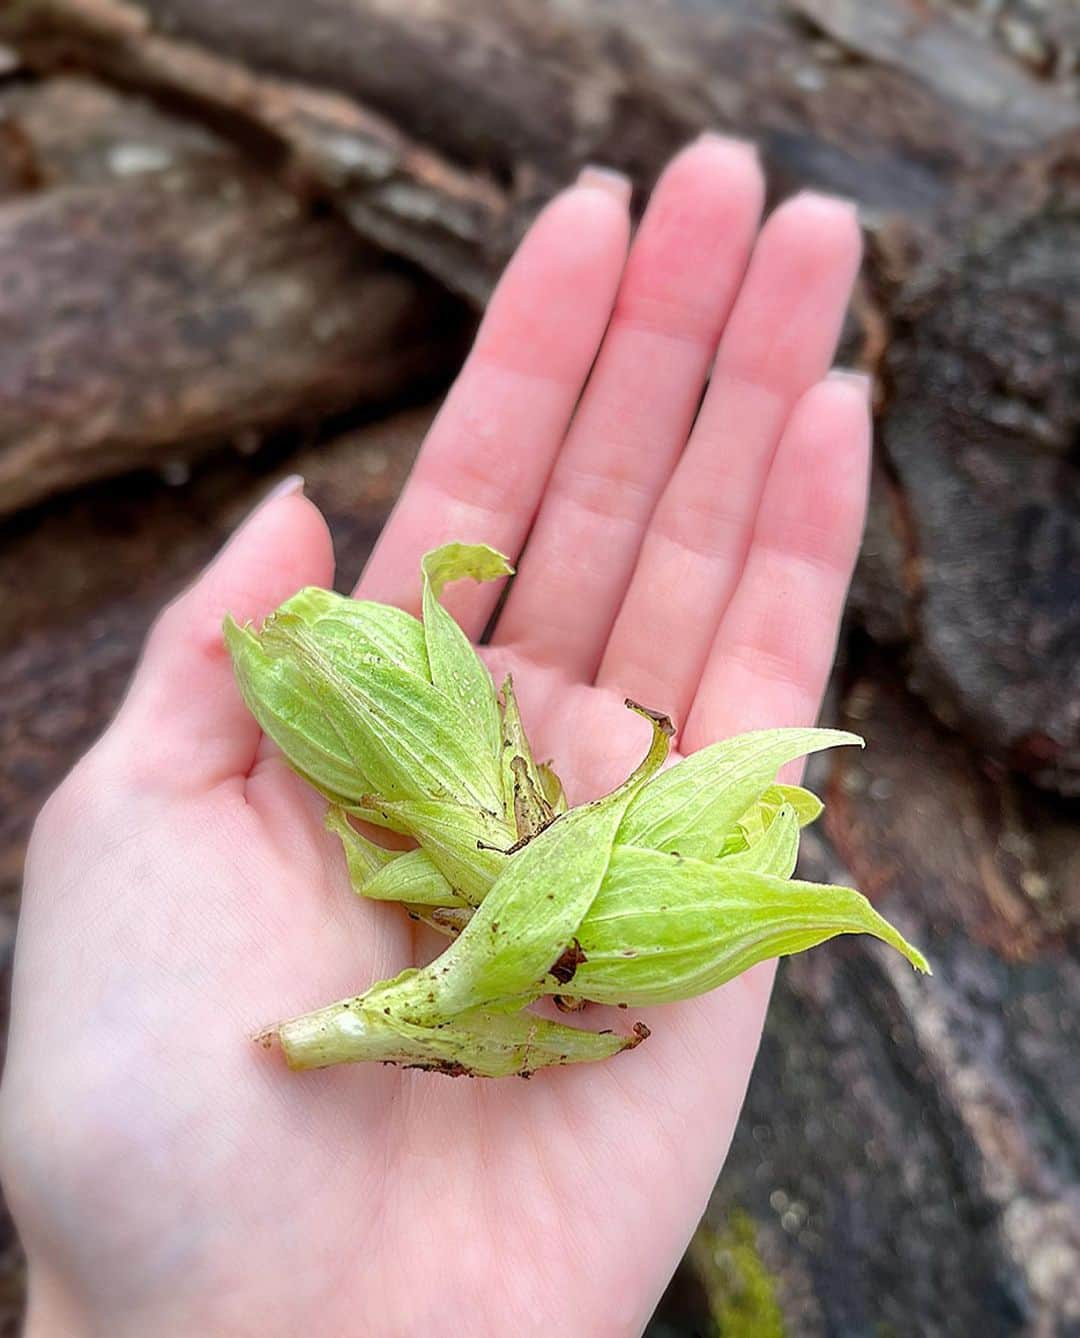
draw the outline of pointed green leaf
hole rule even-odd
[[[439,907],[464,906],[469,904],[458,895],[422,848],[409,851],[388,850],[371,841],[355,829],[340,806],[331,805],[324,824],[342,840],[351,884],[355,892],[370,899],[412,903]]]
[[[684,999],[709,991],[763,960],[799,952],[841,933],[870,933],[897,949],[920,971],[930,970],[924,958],[854,889],[805,883],[744,871],[728,872],[723,865],[629,847],[616,847],[604,882],[577,934],[583,955],[567,993],[600,1003],[654,1004]],[[561,992],[548,983],[548,992]]]
[[[748,844],[753,844],[760,838],[782,804],[787,803],[794,807],[800,826],[808,825],[819,817],[824,807],[820,800],[810,791],[798,786],[772,785],[766,789],[758,801],[739,819],[736,830],[742,834]]]
[[[469,731],[468,736],[474,752],[473,764],[485,770],[492,789],[500,789],[501,728],[494,686],[489,673],[466,635],[438,600],[446,583],[467,577],[483,582],[513,573],[507,558],[485,545],[449,544],[427,553],[422,560],[423,590],[423,619],[432,683],[457,705]]]
[[[424,554],[421,565],[423,574],[436,598],[440,597],[446,585],[456,580],[469,578],[477,582],[487,582],[513,574],[514,569],[505,555],[487,545],[450,542]]]
[[[790,805],[794,810],[800,827],[805,827],[816,821],[824,810],[824,805],[818,796],[806,788],[799,786],[776,784],[767,789],[763,797],[764,802],[778,809],[782,804]]]
[[[654,778],[631,802],[617,837],[620,843],[707,859],[721,849],[731,828],[772,783],[779,767],[808,753],[843,744],[862,744],[857,735],[826,729],[777,729],[743,734],[699,750]]]
[[[726,835],[717,857],[725,857],[731,854],[748,850],[750,843],[741,821]]]
[[[353,827],[342,808],[332,803],[326,814],[325,825],[327,829],[338,836],[343,846],[350,878],[354,891],[362,894],[366,885],[386,866],[402,853],[384,848],[371,841]]]
[[[400,854],[365,882],[362,887],[354,885],[355,890],[370,899],[389,901],[436,907],[461,907],[469,905],[467,899],[457,893],[433,861],[428,851],[420,848]]]

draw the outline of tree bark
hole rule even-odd
[[[214,0],[22,0],[0,27],[40,69],[73,62],[191,108],[254,148],[290,182],[331,198],[362,234],[422,265],[453,289],[482,300],[536,204],[589,160],[609,162],[647,183],[685,137],[713,124],[755,135],[767,153],[779,189],[808,182],[857,196],[869,208],[925,216],[971,174],[1033,149],[1080,124],[1080,113],[1064,98],[1033,80],[1001,53],[911,0],[879,0],[870,6],[836,0],[764,0],[703,6],[690,0],[659,6],[647,0],[403,0],[308,0],[301,25],[289,0],[223,5]]]
[[[8,194],[0,204],[0,512],[12,511],[62,487],[135,468],[182,471],[195,453],[228,440],[253,450],[263,435],[434,385],[457,352],[461,319],[456,304],[425,277],[387,266],[384,256],[331,217],[316,217],[217,139],[77,80],[58,79],[6,98],[7,124],[20,153],[8,156]]]

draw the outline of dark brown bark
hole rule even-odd
[[[21,174],[35,176],[34,189],[11,190],[0,208],[0,511],[10,511],[64,486],[133,468],[177,469],[203,448],[232,439],[254,447],[263,433],[390,398],[440,375],[459,325],[455,304],[423,277],[392,270],[337,219],[314,217],[282,188],[248,167],[232,150],[207,134],[165,121],[146,109],[70,79],[9,97],[7,122],[23,145]]]
[[[9,15],[6,29],[41,69],[78,62],[110,79],[148,92],[201,118],[231,136],[304,199],[314,192],[331,200],[359,234],[417,262],[452,287],[481,302],[509,246],[505,195],[482,173],[462,171],[367,106],[337,92],[332,79],[308,85],[279,75],[278,66],[289,75],[293,62],[270,59],[265,68],[228,58],[229,44],[211,30],[202,46],[169,14],[158,15],[115,0],[35,0]],[[299,53],[319,26],[319,15],[306,12],[300,26],[288,6],[263,11],[259,23]],[[331,47],[349,27],[350,39],[337,53],[344,62],[355,56],[359,32],[356,12],[339,16],[351,21],[324,32]]]
[[[582,0],[557,5],[524,0],[381,4],[366,0],[310,0],[300,24],[290,0],[225,5],[209,0],[23,0],[0,25],[39,68],[70,61],[192,107],[256,149],[289,180],[326,194],[363,234],[416,261],[461,293],[483,297],[535,203],[590,159],[611,162],[647,182],[680,143],[703,127],[720,126],[755,136],[767,152],[778,188],[810,182],[857,196],[868,208],[925,216],[970,174],[1037,147],[1078,124],[1077,109],[1004,55],[926,7],[888,0],[870,6],[826,0],[657,5],[647,0]]]

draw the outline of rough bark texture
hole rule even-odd
[[[214,0],[21,0],[1,26],[38,67],[73,61],[174,102],[180,101],[243,141],[293,185],[329,197],[362,233],[422,264],[460,292],[483,297],[535,203],[587,160],[610,162],[647,181],[677,145],[704,126],[721,125],[756,135],[769,156],[777,188],[809,181],[858,196],[866,206],[924,216],[967,176],[1077,126],[1076,110],[988,43],[977,42],[928,5],[892,0],[866,5],[825,0],[765,0],[657,5],[648,0],[502,0],[424,0],[310,0],[298,25],[291,0],[225,6]]]
[[[870,737],[866,754],[832,762],[826,823],[807,851],[808,872],[855,878],[931,952],[937,974],[925,983],[855,939],[786,966],[732,1159],[697,1240],[651,1327],[654,1334],[1028,1334],[1048,1338],[1080,1328],[1078,1005],[1080,722],[1080,277],[1080,11],[1027,0],[392,0],[309,0],[300,24],[292,0],[18,0],[0,14],[0,309],[0,512],[90,479],[145,466],[177,482],[199,452],[210,452],[181,490],[148,475],[92,486],[8,517],[0,531],[0,625],[0,870],[9,942],[24,843],[36,806],[112,712],[153,611],[202,563],[273,470],[296,452],[344,547],[343,580],[352,578],[399,486],[429,410],[356,432],[342,426],[421,379],[434,386],[460,353],[462,332],[538,203],[589,159],[624,167],[646,188],[674,147],[707,125],[756,138],[777,194],[811,184],[859,199],[869,253],[843,355],[877,373],[878,448],[870,516],[831,713]],[[18,1304],[14,1263],[0,1292]]]
[[[15,89],[2,103],[9,135],[20,146],[10,177],[31,178],[31,189],[12,188],[0,206],[0,512],[13,510],[59,488],[138,466],[175,470],[200,449],[235,437],[255,447],[262,433],[391,396],[445,368],[457,313],[455,304],[423,276],[388,268],[384,257],[334,218],[313,216],[279,185],[250,168],[231,148],[204,132],[164,119],[135,100],[122,100],[80,80],[60,79],[28,89]]]

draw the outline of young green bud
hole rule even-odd
[[[706,859],[719,853],[731,828],[771,785],[779,767],[811,752],[843,744],[863,745],[858,735],[827,729],[778,729],[745,733],[701,749],[658,776],[636,796],[629,807],[618,834],[619,843]]]
[[[758,840],[767,829],[781,805],[789,805],[796,814],[798,826],[803,827],[817,820],[824,808],[820,800],[811,792],[801,787],[776,784],[767,788],[757,802],[751,806],[725,838],[725,843],[720,853],[727,854],[737,850],[745,850]]]
[[[796,811],[791,804],[782,804],[755,842],[744,849],[724,856],[716,862],[726,871],[745,871],[785,878],[791,877],[796,867],[799,846],[800,828]]]
[[[869,933],[897,949],[921,972],[930,970],[924,958],[853,889],[794,881],[770,874],[728,868],[728,860],[708,862],[638,848],[616,847],[602,887],[578,933],[579,958],[572,980],[548,980],[547,991],[603,1003],[655,1004],[686,999],[713,989],[760,961],[805,950],[841,933]]]
[[[396,609],[312,589],[301,591],[270,616],[257,633],[226,618],[225,635],[243,697],[266,733],[278,743],[291,765],[324,792],[361,812],[369,795],[390,801],[436,797],[501,816],[503,809],[500,726],[492,679],[459,628],[436,600],[444,582],[468,574],[484,580],[509,570],[504,558],[483,546],[448,545],[424,559],[425,624]]]

